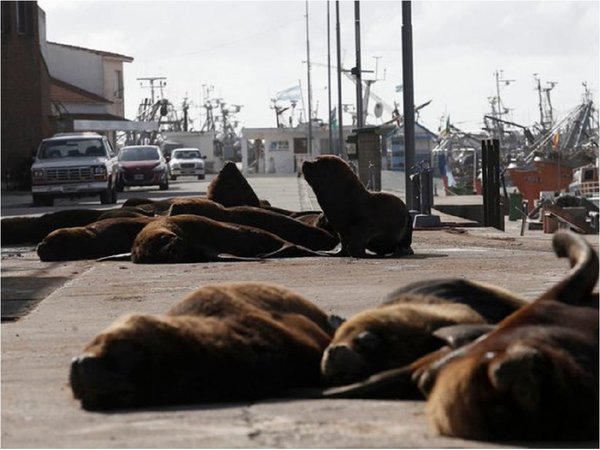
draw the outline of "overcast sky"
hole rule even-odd
[[[123,54],[134,58],[134,62],[125,64],[126,118],[134,119],[139,102],[150,92],[140,88],[139,77],[167,77],[165,96],[178,106],[187,94],[192,107],[190,111],[196,129],[201,128],[202,85],[214,86],[213,94],[230,103],[244,105],[239,117],[245,127],[275,127],[275,117],[270,100],[277,92],[301,83],[307,96],[305,1],[72,1],[50,0],[37,2],[46,12],[47,40]],[[511,109],[510,119],[529,126],[539,119],[538,100],[533,74],[538,72],[544,86],[548,80],[558,82],[551,95],[557,115],[562,115],[577,105],[583,93],[582,82],[587,82],[597,102],[599,83],[599,1],[540,1],[413,1],[415,104],[433,100],[421,113],[420,121],[436,132],[442,115],[449,114],[453,123],[466,130],[478,130],[482,125],[482,116],[491,109],[487,98],[496,94],[494,71],[502,69],[504,78],[516,81],[500,89],[504,104]],[[401,1],[361,1],[362,69],[375,69],[378,56],[378,78],[385,78],[373,84],[373,91],[390,105],[397,101],[402,105],[401,93],[395,93],[395,86],[402,84],[401,25]],[[310,1],[308,5],[313,97],[320,118],[327,117],[327,69],[319,64],[327,64],[327,1]],[[343,66],[349,68],[355,66],[354,1],[341,1],[340,8]],[[342,88],[345,103],[355,103],[355,88],[345,77]],[[335,2],[331,1],[331,59],[335,64]],[[337,98],[336,75],[332,72],[333,103]]]

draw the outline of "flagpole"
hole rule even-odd
[[[335,153],[333,150],[333,141],[332,118],[332,109],[331,86],[331,60],[330,37],[330,0],[327,0],[327,45],[328,57],[327,55],[328,63],[328,123],[329,153]]]
[[[343,108],[342,101],[341,58],[341,49],[340,26],[339,0],[336,0],[336,41],[337,63],[337,76],[338,98],[338,132],[339,152],[339,156],[347,160],[347,155],[346,155],[343,130]]]
[[[309,158],[312,158],[312,103],[311,80],[311,68],[310,57],[309,34],[309,19],[308,0],[305,0],[306,18],[306,36],[307,58],[307,68],[308,110],[308,141],[307,146],[308,154]]]

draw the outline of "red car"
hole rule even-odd
[[[168,171],[168,167],[167,162],[158,146],[150,145],[137,145],[135,146],[128,146],[121,148],[118,156],[119,174],[117,185],[117,190],[122,191],[125,186],[147,186],[158,185],[161,190],[169,190]]]

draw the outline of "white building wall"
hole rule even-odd
[[[45,11],[38,7],[38,28],[40,49],[43,57],[46,62],[48,58],[47,52],[48,53],[46,37],[46,16]]]
[[[223,163],[221,158],[214,155],[214,146],[215,132],[207,132],[203,133],[199,132],[188,132],[182,131],[180,132],[163,132],[162,134],[166,140],[182,144],[185,147],[198,148],[201,152],[202,156],[206,156],[206,165],[208,170],[219,172],[222,167]]]
[[[293,139],[288,139],[276,136],[269,136],[265,141],[265,161],[267,173],[293,173]],[[284,147],[287,143],[287,149]]]
[[[124,89],[119,92],[116,81],[117,73],[115,72],[120,71],[123,77],[123,81],[124,83],[123,64],[122,60],[120,60],[108,57],[103,57],[103,92],[102,96],[114,103],[108,106],[108,112],[118,116],[124,117]]]
[[[102,57],[87,51],[64,47],[56,44],[47,43],[47,62],[50,74],[53,77],[93,93],[100,96],[104,96],[104,73]]]

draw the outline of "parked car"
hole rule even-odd
[[[205,162],[206,156],[202,156],[199,149],[195,148],[181,148],[172,150],[171,157],[169,164],[171,180],[176,180],[178,176],[196,176],[200,180],[205,179]]]
[[[125,186],[147,186],[158,185],[161,190],[169,190],[168,168],[167,162],[158,146],[150,145],[137,145],[135,146],[128,146],[121,148],[118,156],[119,170],[119,176],[117,186],[117,190],[122,191]]]
[[[34,206],[52,206],[56,197],[75,197],[99,195],[102,204],[109,204],[116,203],[117,199],[116,187],[118,175],[118,166],[116,154],[107,138],[97,133],[84,132],[62,133],[41,141],[31,169],[32,183],[32,197]]]

